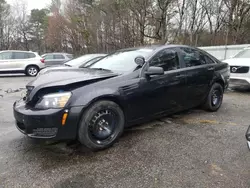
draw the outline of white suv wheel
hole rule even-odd
[[[30,76],[36,76],[38,73],[38,68],[34,66],[31,66],[27,68],[27,75]]]

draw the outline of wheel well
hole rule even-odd
[[[39,66],[38,66],[34,64],[29,64],[31,65],[27,65],[25,69],[25,73],[29,67],[32,66],[36,67],[39,71],[40,70]]]
[[[224,90],[225,83],[221,80],[216,80],[218,81],[214,82],[220,84],[223,88],[223,92]]]
[[[82,116],[89,107],[98,101],[104,101],[102,100],[111,101],[115,103],[120,107],[124,114],[125,120],[125,125],[126,123],[126,119],[127,121],[126,115],[127,117],[124,105],[122,105],[122,102],[118,99],[116,97],[108,96],[103,96],[105,97],[100,97],[93,100],[87,105],[86,109],[82,110],[81,113],[79,120],[78,118],[77,127],[77,132],[79,129],[79,124],[80,126],[81,118]]]
[[[105,97],[100,97],[93,100],[88,106],[89,106],[98,101],[104,100],[111,101],[115,103],[121,108],[124,113],[125,116],[125,108],[121,101],[117,98],[116,97],[108,96],[103,96]]]
[[[105,97],[100,97],[93,100],[88,104],[86,109],[84,109],[81,113],[81,117],[82,115],[86,110],[87,109],[92,105],[98,101],[107,100],[107,101],[111,101],[115,103],[120,107],[124,114],[125,118],[125,121],[127,116],[125,107],[120,100],[115,97],[109,96],[103,96]]]

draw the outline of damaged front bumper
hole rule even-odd
[[[28,136],[32,138],[48,139],[59,140],[72,140],[77,138],[77,127],[82,109],[81,107],[74,107],[67,109],[57,109],[39,110],[28,107],[22,99],[21,101],[15,102],[13,106],[13,111],[16,122],[16,126],[19,131]],[[62,123],[62,119],[65,112],[69,113],[68,114],[66,122],[63,126]]]

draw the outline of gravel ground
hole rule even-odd
[[[224,102],[220,110],[216,113],[210,113],[199,110],[193,110],[168,117],[126,130],[121,139],[111,148],[104,151],[93,153],[77,144],[68,146],[64,143],[50,143],[30,139],[20,133],[16,130],[12,113],[12,104],[23,95],[25,85],[31,78],[20,76],[0,76],[0,112],[1,116],[0,123],[0,187],[41,187],[45,188],[50,187],[60,188],[77,187],[82,188],[103,187],[114,188],[119,187],[130,188],[141,187],[145,188],[166,187],[200,188],[207,187],[243,188],[250,187],[250,153],[247,148],[245,133],[250,121],[250,102],[249,98],[250,92],[238,92],[228,91],[224,97]]]

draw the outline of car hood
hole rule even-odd
[[[227,59],[222,62],[228,63],[230,66],[249,66],[250,68],[250,58],[230,58],[232,59]]]
[[[70,67],[63,65],[57,65],[53,66],[47,67],[41,70],[38,75],[39,76],[46,73],[47,72],[53,70],[53,71],[56,70],[67,69],[71,69],[74,67]]]
[[[96,80],[118,76],[118,74],[107,70],[100,70],[84,68],[81,69],[77,68],[69,68],[65,69],[51,69],[45,73],[35,78],[34,80],[27,84],[27,88],[33,88],[31,92],[28,100],[33,98],[36,92],[43,88],[69,85],[75,83],[83,82],[93,80],[91,81]]]

